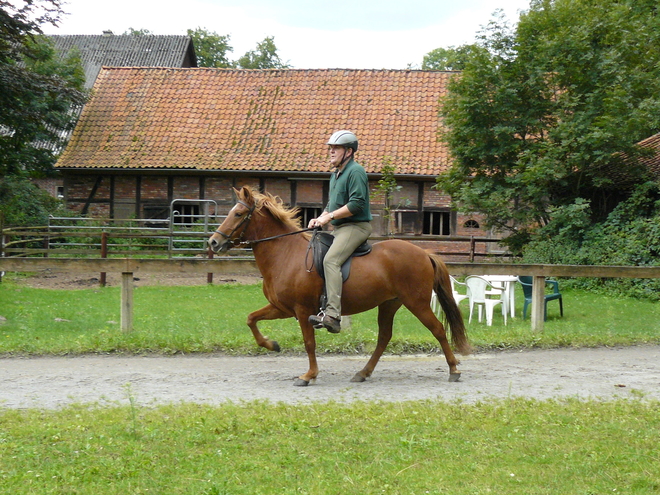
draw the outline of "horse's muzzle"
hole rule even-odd
[[[231,246],[231,243],[229,239],[224,239],[220,240],[220,241],[214,238],[210,238],[208,242],[211,249],[214,253],[224,253],[228,251]]]

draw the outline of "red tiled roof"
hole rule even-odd
[[[356,158],[371,173],[379,173],[387,156],[395,166],[397,174],[438,175],[448,164],[448,149],[437,137],[440,127],[439,100],[445,93],[452,72],[379,70],[239,70],[192,68],[104,68],[97,79],[93,96],[84,109],[71,139],[57,164],[57,168],[197,169],[202,170],[327,172],[327,139],[335,130],[350,129],[358,135],[361,146]]]

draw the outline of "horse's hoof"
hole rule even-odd
[[[461,374],[460,372],[456,372],[454,373],[450,373],[449,380],[449,382],[456,382],[460,380]]]
[[[366,378],[358,373],[356,373],[352,379],[349,381],[359,383],[366,381]]]
[[[272,351],[275,352],[280,352],[281,350],[281,349],[277,341],[272,341]]]
[[[294,382],[294,386],[303,387],[304,387],[308,386],[310,382],[306,380],[300,379],[302,378],[297,378]]]

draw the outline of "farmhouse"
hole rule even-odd
[[[203,201],[215,203],[220,214],[226,213],[234,202],[232,188],[247,185],[279,195],[286,203],[300,207],[305,219],[318,214],[327,202],[328,182],[327,138],[338,129],[350,129],[357,134],[361,145],[356,157],[370,176],[375,234],[397,233],[436,236],[485,235],[477,217],[463,216],[450,209],[450,198],[434,188],[436,176],[448,166],[448,149],[438,137],[442,127],[438,106],[453,72],[401,70],[248,70],[189,68],[105,68],[101,70],[95,84],[93,97],[85,107],[71,139],[55,167],[63,173],[66,205],[84,215],[118,218],[158,218],[167,217],[172,201],[186,199],[191,215],[200,211]],[[378,186],[386,167],[393,167],[397,188],[388,205]]]

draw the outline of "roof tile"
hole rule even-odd
[[[396,165],[398,174],[438,175],[448,164],[448,149],[437,137],[440,128],[439,101],[453,72],[376,70],[241,70],[194,68],[103,68],[94,87],[94,95],[85,107],[70,142],[57,163],[57,168],[123,168],[140,169],[185,168],[219,170],[327,172],[327,138],[338,129],[351,129],[361,139],[358,160],[370,174],[379,172],[386,156]]]

